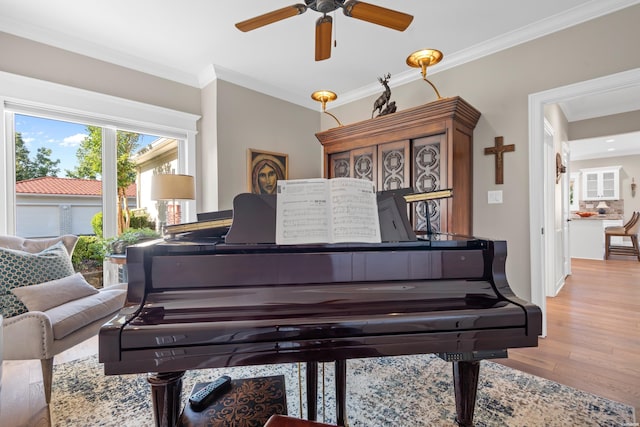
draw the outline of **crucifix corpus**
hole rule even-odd
[[[503,184],[504,179],[503,176],[503,153],[508,152],[515,152],[515,144],[505,145],[503,143],[503,136],[495,137],[495,143],[494,147],[485,147],[485,155],[495,155],[495,184]]]

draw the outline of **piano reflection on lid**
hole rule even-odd
[[[276,245],[270,242],[234,241],[232,230],[242,224],[244,203],[234,201],[234,219],[226,240],[170,240],[151,245],[128,247],[129,284],[126,305],[115,318],[100,328],[99,357],[107,375],[149,373],[156,425],[174,425],[178,418],[182,377],[186,370],[293,362],[307,362],[307,418],[316,420],[317,362],[336,362],[336,418],[339,425],[346,425],[347,359],[433,353],[452,363],[458,425],[472,426],[481,359],[507,356],[507,348],[536,347],[542,323],[540,308],[517,297],[510,288],[505,273],[507,242],[444,234],[371,244],[332,244]],[[252,234],[235,232],[235,239]],[[407,212],[399,203],[399,212]]]

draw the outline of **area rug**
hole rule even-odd
[[[409,356],[348,360],[347,393],[347,416],[350,427],[390,427],[455,426],[455,403],[452,382],[451,364],[443,361],[434,355]],[[530,375],[489,361],[482,361],[474,421],[476,426],[607,426],[618,427],[635,425],[635,415],[632,407]],[[50,409],[54,426],[126,426],[137,427],[154,425],[150,397],[150,388],[144,375],[105,376],[96,356],[54,366],[53,390]],[[275,365],[190,371],[185,375],[183,387],[183,408],[194,383],[210,381],[222,375],[238,378],[284,375],[287,389],[288,415],[300,417],[299,378],[304,379],[304,364],[299,377],[298,364]],[[319,395],[318,412],[320,421],[335,423],[335,402],[333,364],[326,364],[319,374]],[[302,412],[306,415],[306,406],[303,402]]]

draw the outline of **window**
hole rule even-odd
[[[0,72],[0,108],[4,120],[0,122],[0,163],[3,171],[0,175],[0,234],[18,234],[19,222],[16,217],[16,154],[15,148],[16,116],[38,117],[86,126],[100,127],[103,148],[102,157],[102,188],[104,237],[111,237],[117,235],[117,204],[103,202],[117,199],[117,140],[119,132],[132,132],[144,135],[161,135],[165,138],[171,138],[175,141],[177,156],[174,166],[176,172],[195,175],[195,141],[197,116],[82,90]],[[183,221],[195,221],[195,202],[184,202]],[[136,200],[140,198],[136,193]]]
[[[15,131],[16,187],[16,234],[23,237],[50,237],[66,234],[86,235],[97,234],[102,235],[102,229],[95,230],[101,223],[96,215],[102,212],[102,136],[106,129],[91,125],[20,114],[14,114]],[[163,139],[157,136],[117,130],[116,134],[118,150],[117,167],[120,187],[118,205],[134,216],[128,224],[124,220],[118,226],[118,234],[126,227],[141,222],[140,217],[147,217],[152,224],[159,223],[154,203],[142,205],[141,201],[150,191],[148,187],[141,186],[138,160],[143,152],[151,161],[177,164],[177,149],[167,154],[152,147],[153,142]],[[177,148],[177,140],[173,139],[174,145]]]

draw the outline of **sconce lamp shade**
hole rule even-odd
[[[151,187],[151,200],[174,200],[178,199],[187,200],[192,200],[195,198],[194,177],[189,175],[173,174],[160,174],[152,176]]]
[[[327,90],[319,90],[312,93],[311,96],[312,99],[321,103],[322,108],[322,112],[330,116],[337,122],[339,126],[343,126],[342,124],[336,116],[326,111],[326,103],[333,101],[337,99],[337,93]]]
[[[426,82],[432,87],[435,92],[438,99],[443,99],[435,85],[431,81],[427,79],[427,67],[437,64],[442,60],[443,56],[442,52],[436,49],[432,49],[422,49],[414,52],[407,57],[406,62],[409,67],[420,68],[423,79]]]

